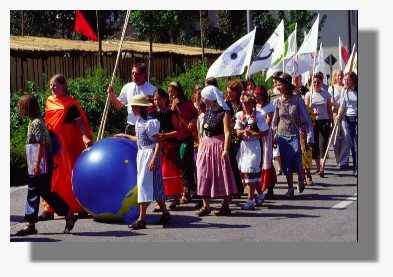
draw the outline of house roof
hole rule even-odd
[[[10,49],[16,51],[33,51],[56,52],[81,51],[82,52],[98,52],[98,43],[91,41],[83,41],[40,37],[26,36],[10,36]],[[153,43],[153,53],[165,53],[189,56],[194,56],[201,55],[202,51],[200,47],[195,47],[171,44]],[[128,52],[145,54],[149,52],[150,47],[149,42],[143,41],[127,41],[123,40],[122,51]],[[102,40],[102,52],[118,52],[120,40]],[[220,54],[224,51],[204,48],[204,53],[216,55]]]

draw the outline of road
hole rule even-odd
[[[274,199],[266,200],[263,206],[254,211],[244,211],[239,208],[246,202],[246,195],[231,202],[232,215],[228,217],[219,217],[212,215],[200,218],[194,215],[194,203],[183,205],[171,212],[172,220],[164,226],[150,224],[159,219],[160,214],[151,212],[155,205],[151,204],[148,209],[147,224],[148,229],[140,230],[129,230],[127,224],[122,222],[104,222],[91,218],[79,219],[71,234],[62,234],[65,224],[64,218],[55,216],[54,220],[37,223],[38,234],[25,237],[17,237],[12,235],[24,226],[24,209],[27,186],[11,187],[10,200],[10,242],[146,242],[354,242],[358,241],[357,222],[357,179],[353,177],[351,168],[341,170],[334,165],[331,157],[327,162],[325,170],[325,178],[314,175],[315,186],[307,187],[301,195],[296,192],[292,199],[286,199],[283,195],[286,191],[285,176],[278,176]],[[211,202],[213,208],[218,208],[221,200],[215,200]]]

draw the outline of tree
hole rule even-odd
[[[30,36],[71,39],[86,40],[79,34],[74,32],[75,16],[75,11],[71,10],[10,10],[10,34],[18,36],[22,34],[22,24],[23,26],[23,35]],[[101,37],[104,38],[110,36],[115,32],[108,23],[108,18],[112,15],[113,11],[100,11],[99,21]]]

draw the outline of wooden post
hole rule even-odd
[[[96,10],[96,18],[97,30],[97,34],[99,50],[99,64],[100,68],[103,68],[103,63],[102,48],[102,44],[100,34],[99,16],[99,12],[100,11]]]

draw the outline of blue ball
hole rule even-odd
[[[72,175],[72,184],[74,193],[81,206],[90,214],[94,217],[99,219],[111,221],[123,221],[128,223],[139,216],[139,207],[137,201],[137,172],[136,161],[137,147],[136,143],[124,138],[106,138],[95,143],[90,147],[83,151],[75,162]]]

